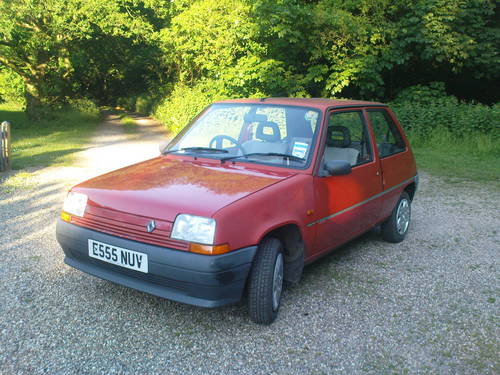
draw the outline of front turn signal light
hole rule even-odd
[[[189,251],[195,253],[206,255],[217,255],[226,253],[230,251],[230,249],[229,244],[215,245],[205,245],[194,243],[190,243],[189,247]]]
[[[71,215],[65,212],[66,211],[61,211],[61,212],[60,216],[62,220],[66,222],[70,222],[71,220]]]

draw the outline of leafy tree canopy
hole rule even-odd
[[[89,41],[101,44],[98,56],[105,59],[108,52],[113,50],[117,45],[110,43],[117,39],[126,41],[131,48],[139,43],[151,43],[154,39],[155,27],[162,26],[161,17],[156,17],[157,9],[168,9],[169,0],[145,0],[111,1],[89,0],[3,0],[0,4],[0,62],[14,71],[24,80],[26,87],[26,103],[28,112],[35,117],[41,115],[36,111],[45,104],[52,104],[74,94],[73,79],[78,62],[73,61],[74,56],[79,57],[87,51],[80,48],[89,45]]]
[[[106,104],[116,103],[119,98],[136,96],[143,93],[157,101],[174,94],[178,101],[187,90],[203,93],[205,99],[230,96],[330,96],[385,100],[393,98],[405,87],[437,81],[445,82],[447,90],[460,97],[483,99],[489,102],[499,100],[494,88],[500,75],[498,10],[493,0],[266,0],[1,0],[0,5],[0,61],[4,74],[15,72],[24,84],[27,110],[32,117],[40,117],[43,108],[65,102],[69,98],[85,96]]]

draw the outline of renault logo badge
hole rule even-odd
[[[156,228],[156,224],[154,220],[152,220],[147,224],[146,228],[149,233],[153,232]]]

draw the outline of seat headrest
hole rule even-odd
[[[247,113],[244,117],[244,121],[247,123],[262,122],[266,122],[268,121],[268,117],[266,115],[262,114],[251,113]]]
[[[255,138],[268,142],[277,142],[281,140],[281,136],[279,127],[276,123],[267,121],[265,122],[260,122],[256,129],[256,133]]]
[[[327,133],[327,146],[332,147],[342,148],[346,148],[350,146],[351,142],[350,133],[348,128],[343,126],[329,126]]]

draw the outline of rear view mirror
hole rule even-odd
[[[349,162],[344,160],[328,160],[330,161],[326,161],[324,165],[324,169],[328,172],[329,175],[343,175],[350,174],[352,169],[351,170],[351,166]]]

